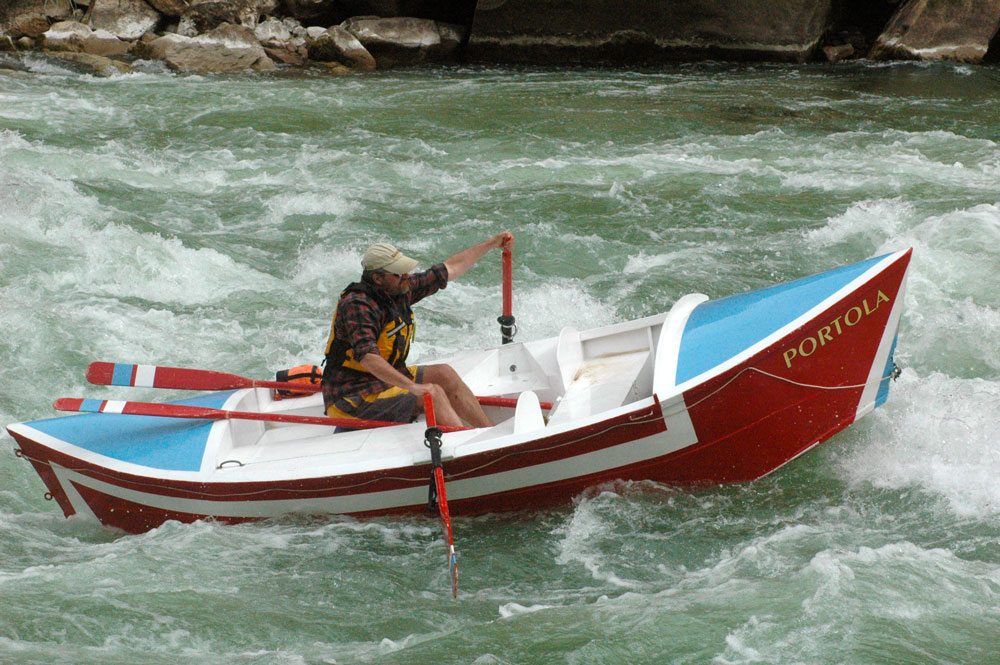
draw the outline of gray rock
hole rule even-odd
[[[418,64],[429,59],[440,59],[459,46],[453,39],[455,32],[451,27],[445,31],[448,38],[447,42],[442,42],[442,32],[437,22],[432,20],[407,17],[397,18],[355,17],[343,22],[342,27],[355,36],[375,59],[379,68]]]
[[[44,48],[51,51],[77,52],[106,57],[127,54],[131,47],[130,43],[119,39],[111,33],[102,29],[94,30],[89,26],[76,21],[64,21],[55,24],[42,36]]]
[[[211,2],[201,2],[192,5],[182,12],[177,29],[177,34],[182,36],[193,37],[200,34],[209,32],[224,23],[235,24],[241,24],[241,9],[235,2],[225,1],[215,1]]]
[[[84,73],[104,77],[109,77],[129,72],[130,68],[129,64],[98,55],[87,53],[63,52],[61,53],[51,53],[50,56],[70,66],[75,70]]]
[[[194,3],[182,12],[176,33],[186,36],[193,36],[211,31],[224,23],[237,24],[252,29],[257,26],[261,18],[274,11],[277,6],[277,0],[212,0]]]
[[[261,43],[270,45],[273,44],[280,45],[291,41],[293,37],[291,32],[284,23],[275,18],[270,18],[258,24],[254,30],[254,34]]]
[[[1000,28],[1000,0],[910,0],[899,8],[877,40],[870,55],[874,59],[888,59],[947,60],[974,63],[980,63],[988,51],[991,40]]]
[[[427,54],[428,60],[449,60],[455,57],[459,49],[467,40],[469,33],[467,26],[436,21],[436,25],[439,37],[439,44],[430,48]]]
[[[834,63],[853,57],[855,54],[855,48],[850,44],[841,44],[839,45],[829,45],[824,47],[823,52],[828,62]]]
[[[105,30],[124,40],[136,40],[155,28],[161,19],[161,15],[144,0],[93,0],[84,20],[95,30]]]
[[[297,66],[305,65],[305,59],[300,56],[297,52],[287,48],[264,46],[264,50],[270,58],[274,61],[288,65]]]
[[[356,37],[341,26],[333,26],[315,39],[307,40],[308,55],[309,59],[321,62],[338,62],[357,70],[364,71],[370,71],[376,69],[376,60]]]
[[[214,72],[248,70],[267,71],[273,70],[275,66],[250,29],[226,23],[207,33],[196,37],[187,37],[175,34],[164,35],[144,45],[144,55],[165,62],[171,69],[187,72]]]

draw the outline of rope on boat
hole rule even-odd
[[[685,404],[682,409],[664,415],[665,417],[677,415],[697,406],[721,392],[743,375],[750,372],[755,372],[774,379],[796,386],[813,389],[831,391],[864,389],[867,383],[836,386],[813,384],[797,381],[754,367],[749,367],[742,370],[716,389],[690,405]],[[891,372],[880,379],[879,384],[884,383],[889,380],[897,380],[903,370],[894,362]]]

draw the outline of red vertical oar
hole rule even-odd
[[[497,320],[501,327],[502,343],[505,344],[512,342],[516,331],[515,318],[512,313],[512,254],[510,249],[503,249],[502,254],[502,314]]]
[[[449,510],[447,502],[444,477],[441,459],[441,444],[442,430],[436,426],[432,396],[428,394],[424,396],[425,413],[428,427],[425,433],[425,445],[431,450],[432,466],[432,475],[429,488],[429,510],[436,510],[441,518],[448,551],[448,560],[451,571],[453,596],[457,599],[458,591],[458,576],[457,555],[454,544]]]

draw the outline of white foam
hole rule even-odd
[[[993,520],[1000,516],[1000,449],[996,446],[1000,438],[1000,383],[977,378],[957,379],[936,372],[922,377],[912,370],[905,371],[891,391],[889,401],[869,418],[870,424],[862,442],[840,461],[841,470],[852,484],[899,490],[915,488],[940,499],[957,516]]]
[[[512,617],[536,613],[542,611],[553,608],[555,606],[542,604],[535,604],[530,606],[526,606],[513,602],[504,604],[499,607],[499,614],[502,619],[508,619]]]
[[[895,237],[914,222],[914,205],[899,198],[864,200],[851,204],[845,212],[830,219],[825,226],[805,232],[805,239],[811,245],[828,246],[849,241],[862,241],[871,246],[881,246],[890,238]]]

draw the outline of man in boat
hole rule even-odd
[[[461,276],[492,248],[509,249],[515,241],[511,232],[503,232],[465,250],[423,272],[412,272],[419,263],[387,243],[378,243],[368,248],[362,260],[363,273],[360,282],[352,283],[342,292],[334,315],[326,350],[322,386],[327,415],[336,418],[352,418],[396,422],[411,422],[423,408],[423,395],[432,394],[438,425],[462,427],[464,421],[475,427],[488,427],[493,425],[467,385],[450,365],[407,366],[405,362],[413,339],[415,327],[411,305],[447,286],[448,282]]]

